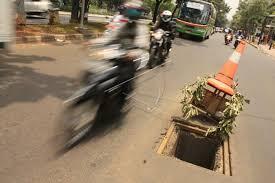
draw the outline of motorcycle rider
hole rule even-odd
[[[227,36],[230,35],[231,37],[229,41],[230,42],[232,42],[233,38],[233,33],[231,29],[229,29],[227,33],[226,31],[225,38],[225,42],[226,44]]]
[[[125,7],[124,6],[120,6],[118,9],[117,15],[116,13],[110,21],[108,25],[106,25],[106,28],[110,31],[111,29],[111,31],[117,28],[118,28],[128,21],[127,17],[125,17],[123,13],[125,9]]]
[[[159,29],[170,32],[170,36],[168,40],[167,46],[170,53],[172,46],[172,40],[176,39],[175,38],[175,23],[176,22],[172,21],[172,13],[168,10],[166,10],[161,13],[152,29],[155,31]]]
[[[96,122],[99,122],[116,117],[122,113],[125,109],[129,96],[133,90],[133,78],[137,69],[138,64],[137,60],[134,60],[136,56],[140,56],[138,50],[141,47],[136,42],[138,35],[137,24],[136,20],[140,17],[141,13],[138,1],[132,1],[126,4],[126,8],[123,12],[124,16],[128,17],[129,21],[119,28],[111,32],[109,38],[99,42],[96,45],[92,44],[91,46],[96,48],[95,52],[101,52],[94,55],[102,55],[104,58],[94,62],[95,65],[85,72],[82,80],[85,86],[68,99],[66,103],[68,102],[67,113],[63,121],[65,141],[65,145],[64,148],[70,148],[90,132]],[[90,112],[95,115],[89,115]],[[82,110],[80,114],[78,111]]]
[[[122,49],[127,50],[127,54],[126,57],[121,60],[119,64],[120,68],[120,76],[119,81],[124,81],[134,77],[135,75],[136,70],[134,62],[133,62],[135,58],[139,57],[143,48],[139,45],[137,44],[137,40],[139,35],[138,26],[137,20],[141,17],[142,11],[143,10],[141,6],[143,1],[139,0],[132,0],[127,2],[124,5],[123,16],[128,18],[128,20],[124,25],[113,32],[111,38],[106,45],[120,44],[118,45],[120,45]],[[133,89],[133,84],[132,82],[128,82],[125,89],[125,93],[129,94]]]

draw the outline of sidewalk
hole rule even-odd
[[[258,45],[257,43],[248,41],[248,40],[245,41],[254,47],[260,50],[264,53],[270,56],[274,59],[275,59],[275,50],[274,48],[270,50],[269,49],[269,45]]]
[[[260,50],[262,50],[262,51],[270,56],[272,56],[275,60],[275,49],[274,48],[270,50],[269,49],[269,45],[260,45],[259,48],[260,46]]]

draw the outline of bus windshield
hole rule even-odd
[[[180,19],[185,21],[193,23],[206,25],[208,22],[210,18],[211,11],[211,7],[209,4],[201,3],[193,1],[189,1],[187,2],[182,4],[180,15]]]

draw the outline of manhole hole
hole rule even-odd
[[[182,160],[202,167],[210,169],[214,169],[215,159],[216,153],[219,146],[219,142],[209,138],[196,135],[196,134],[181,130],[178,136],[178,140],[176,146],[175,157],[176,157]]]
[[[188,129],[184,128],[177,124],[173,123],[168,130],[166,135],[163,140],[157,152],[161,154],[179,159],[186,162],[191,163],[195,165],[228,175],[232,176],[230,150],[228,141],[222,142],[214,138],[206,137],[198,133],[194,130],[189,131]]]
[[[0,42],[0,49],[4,49],[5,48],[5,44],[2,42]]]

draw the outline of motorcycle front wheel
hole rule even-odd
[[[163,58],[169,57],[168,56],[169,54],[169,50],[167,45],[165,45],[163,49],[162,56],[163,54]]]
[[[235,42],[234,47],[236,49],[239,43]]]
[[[101,105],[89,100],[78,104],[73,104],[65,109],[63,115],[62,113],[62,118],[61,122],[63,133],[64,142],[63,148],[68,149],[69,149],[74,146],[90,132],[96,121],[97,114],[100,106]]]
[[[158,49],[156,47],[152,47],[150,50],[150,55],[148,65],[149,69],[155,68],[154,67],[157,65],[158,61],[158,57],[157,59],[158,56],[157,51],[158,53]]]

